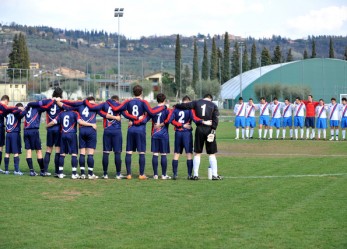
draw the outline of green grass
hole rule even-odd
[[[347,193],[346,142],[304,141],[283,141],[233,140],[234,130],[231,123],[221,123],[218,132],[218,144],[220,153],[218,157],[219,173],[227,178],[222,181],[214,182],[206,180],[208,160],[207,155],[203,156],[200,171],[203,180],[195,182],[185,180],[186,170],[184,157],[180,160],[179,169],[180,180],[174,181],[151,180],[141,181],[135,179],[118,181],[113,179],[96,181],[47,178],[24,176],[20,177],[0,175],[0,185],[1,193],[0,204],[2,211],[0,218],[0,248],[323,248],[347,248]],[[101,156],[102,133],[100,124],[97,152],[95,156],[96,174],[102,175]],[[152,176],[151,157],[147,154],[146,174]],[[133,155],[134,173],[138,174],[137,155]],[[21,170],[28,172],[24,157],[21,157]],[[69,159],[66,159],[65,173],[70,174]],[[109,173],[113,176],[115,169],[110,163]],[[42,128],[42,142],[45,143],[45,132]],[[274,178],[262,178],[258,176],[283,176]],[[325,176],[308,176],[330,174]],[[149,141],[146,148],[150,148]]]

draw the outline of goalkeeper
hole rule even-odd
[[[175,108],[182,109],[194,109],[197,117],[206,121],[212,121],[211,125],[202,124],[198,124],[195,131],[194,148],[195,155],[193,161],[193,169],[194,175],[192,179],[195,180],[199,180],[198,176],[201,157],[201,154],[203,150],[204,144],[206,144],[206,152],[209,156],[209,163],[212,170],[212,180],[220,180],[223,178],[218,175],[217,159],[216,158],[215,153],[217,153],[217,148],[216,137],[215,132],[218,125],[218,118],[219,114],[218,107],[212,102],[213,98],[211,94],[206,94],[203,99],[198,100],[187,103],[177,104]]]

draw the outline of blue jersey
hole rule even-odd
[[[194,110],[184,110],[176,108],[174,110],[173,108],[172,114],[169,120],[168,119],[168,123],[172,123],[174,126],[176,131],[182,132],[183,131],[192,131],[192,129],[187,129],[182,126],[185,124],[191,124],[192,121],[197,124],[203,123],[202,122],[203,120],[197,117]]]
[[[41,104],[41,108],[45,109],[46,113],[46,122],[47,124],[54,120],[63,110],[62,108],[61,108],[57,105],[55,100],[51,99],[47,99],[39,102]],[[54,125],[54,126],[48,128],[48,130],[53,130],[57,131],[60,129],[58,125]]]
[[[108,114],[115,116],[120,115],[120,112],[113,111],[111,105],[115,106],[119,106],[120,104],[117,102],[111,99],[108,100],[102,104],[102,106],[101,110]],[[121,129],[121,121],[116,121],[118,120],[104,118],[103,122],[103,126],[105,130],[117,130]]]
[[[26,112],[24,125],[24,129],[39,129],[40,126],[41,114],[46,110],[40,107],[36,107],[30,106],[30,104],[29,103],[26,109]]]
[[[24,111],[16,110],[11,113],[7,114],[6,119],[6,131],[7,133],[18,132],[18,134],[21,130],[21,120],[26,113],[26,111]]]
[[[79,114],[77,112],[73,111],[66,111],[61,113],[60,114],[56,119],[55,118],[57,124],[60,124],[60,126],[62,134],[69,133],[77,133],[77,121],[81,119]]]
[[[166,109],[164,109],[155,115],[151,117],[152,121],[152,134],[151,132],[152,138],[160,139],[169,138],[168,127],[169,124],[164,122],[168,119],[170,119],[172,112]],[[157,124],[162,124],[160,123],[165,123],[165,125],[159,128],[158,128],[153,127]],[[158,106],[152,109],[155,110],[159,108],[161,108],[161,106]]]
[[[4,120],[8,113],[10,113],[14,110],[16,110],[19,108],[12,106],[7,106],[1,103],[0,104],[0,128],[4,128],[5,127]]]

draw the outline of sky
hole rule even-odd
[[[192,0],[63,0],[56,1],[49,0],[0,0],[0,23],[7,24],[14,22],[19,24],[37,26],[41,25],[64,29],[97,30],[102,30],[113,33],[118,32],[118,21],[114,14],[114,8],[119,7],[124,8],[124,17],[120,18],[120,33],[131,39],[137,39],[143,36],[180,34],[186,36],[201,34],[210,35],[227,33],[243,37],[251,36],[257,38],[269,37],[276,35],[292,39],[305,38],[309,35],[347,35],[347,0],[341,0],[216,0],[212,1]]]

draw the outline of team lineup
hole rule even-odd
[[[162,172],[161,179],[178,179],[178,159],[184,148],[187,158],[187,180],[199,180],[199,170],[201,154],[205,145],[208,154],[212,181],[223,179],[218,174],[216,154],[217,146],[215,134],[218,124],[219,111],[210,94],[206,94],[203,99],[192,101],[187,95],[182,99],[182,103],[177,105],[172,109],[168,109],[165,103],[167,97],[161,93],[157,95],[158,106],[152,108],[142,97],[143,88],[138,85],[133,88],[134,98],[120,103],[118,96],[113,96],[108,100],[100,104],[95,103],[94,97],[89,97],[82,101],[74,101],[62,100],[63,91],[59,88],[55,89],[51,98],[35,102],[29,102],[25,108],[20,102],[13,107],[8,106],[9,98],[6,94],[1,98],[0,111],[0,150],[0,164],[2,160],[2,149],[5,145],[4,171],[0,169],[5,174],[9,174],[10,153],[14,158],[14,175],[24,175],[19,169],[19,155],[22,151],[21,138],[21,120],[24,120],[24,134],[23,139],[26,152],[26,160],[31,176],[37,176],[33,166],[32,151],[36,151],[37,159],[41,176],[51,176],[48,170],[53,149],[55,149],[54,164],[55,168],[54,175],[59,178],[64,178],[64,167],[66,155],[71,155],[72,179],[99,179],[94,173],[94,157],[97,141],[97,133],[96,118],[99,114],[103,119],[103,153],[102,158],[103,174],[102,178],[108,179],[108,169],[110,152],[114,152],[114,161],[116,168],[116,179],[132,179],[132,153],[138,151],[139,179],[144,180],[148,178],[145,174],[146,158],[146,123],[151,121],[152,125],[151,134],[151,144],[153,175],[153,179],[158,179],[159,155]],[[126,153],[125,157],[126,175],[121,174],[122,161],[121,157],[123,140],[121,129],[121,115],[128,119],[128,127],[126,141]],[[167,155],[170,151],[169,140],[169,124],[173,124],[175,131],[174,154],[172,162],[172,178],[167,173]],[[39,130],[42,112],[46,112],[47,144],[46,154],[43,156]],[[196,124],[195,137],[193,146],[192,121]],[[80,169],[80,176],[77,172],[78,165]],[[195,155],[193,159],[193,147]]]
[[[307,100],[302,100],[298,96],[294,103],[290,103],[289,99],[285,99],[285,102],[279,102],[277,98],[273,98],[273,102],[268,103],[264,97],[261,98],[259,104],[254,104],[252,98],[249,99],[248,103],[244,103],[242,97],[239,98],[239,103],[235,105],[234,111],[235,115],[236,139],[240,139],[240,127],[241,129],[241,139],[252,139],[256,125],[255,112],[259,110],[259,120],[258,139],[273,139],[273,129],[276,128],[276,139],[286,139],[286,130],[289,129],[289,133],[290,139],[319,139],[327,140],[327,123],[329,119],[331,138],[328,140],[339,140],[339,124],[341,125],[342,133],[342,140],[346,140],[347,114],[347,99],[342,97],[342,104],[338,104],[335,98],[331,98],[331,104],[325,104],[323,98],[317,102],[313,101],[313,96],[309,95]],[[304,136],[304,125],[306,128],[306,136]],[[316,138],[315,128],[317,128],[318,133]],[[282,128],[282,135],[280,138],[280,131]],[[293,133],[294,126],[294,135]]]

